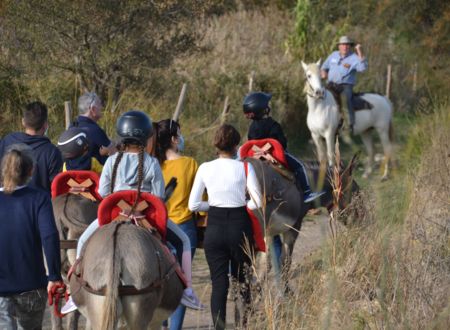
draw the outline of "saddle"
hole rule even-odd
[[[71,170],[69,171],[61,172],[56,176],[52,182],[51,188],[52,198],[54,198],[60,195],[68,193],[73,194],[77,194],[82,196],[93,201],[99,201],[103,199],[98,192],[99,181],[99,177],[97,173],[92,171],[76,170]]]
[[[135,224],[143,227],[155,233],[159,234],[162,240],[165,240],[167,228],[167,211],[164,203],[157,197],[149,193],[142,192],[134,210],[132,210],[132,207],[135,203],[137,196],[137,191],[126,190],[113,193],[107,197],[100,203],[98,211],[98,220],[100,227],[114,221],[131,221]]]
[[[293,174],[290,170],[286,158],[284,150],[282,146],[278,141],[274,139],[268,138],[269,139],[253,140],[249,140],[240,148],[239,153],[240,158],[243,159],[247,157],[258,159],[266,160],[278,173],[290,181],[295,182],[295,178]]]
[[[373,105],[362,97],[367,93],[353,93],[351,102],[352,100],[353,109],[354,111],[363,110],[369,110],[373,108]],[[342,86],[338,84],[332,83],[328,83],[327,88],[332,94],[333,95],[338,106],[340,112],[342,112],[342,106],[340,94],[342,91]]]

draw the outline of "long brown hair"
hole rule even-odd
[[[165,119],[156,123],[156,128],[155,132],[156,142],[155,155],[161,165],[166,159],[166,151],[172,147],[172,137],[178,137],[178,133],[180,128],[180,124],[178,122],[171,119]]]
[[[34,165],[34,161],[31,154],[31,150],[28,146],[19,144],[17,145],[13,145],[4,156],[1,163],[1,179],[4,193],[8,194],[12,194],[17,187],[26,184]]]

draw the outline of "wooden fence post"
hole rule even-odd
[[[182,111],[183,105],[185,100],[187,87],[187,83],[184,83],[181,90],[177,105],[175,111],[171,120],[178,121],[179,118]]]
[[[64,102],[65,120],[65,129],[68,129],[71,123],[72,117],[72,108],[71,103],[70,101],[66,101]]]
[[[220,122],[221,125],[224,124],[228,113],[229,113],[230,107],[229,101],[229,97],[227,95],[224,102],[224,107],[221,115]]]
[[[413,69],[413,79],[412,90],[413,94],[415,94],[417,90],[417,75],[418,65],[419,64],[415,63]]]
[[[253,88],[254,77],[255,75],[255,71],[251,71],[250,75],[249,76],[249,85],[248,89],[249,93],[252,92]]]
[[[386,89],[386,93],[385,94],[388,99],[390,98],[391,81],[392,73],[392,68],[391,64],[388,64],[387,69]]]

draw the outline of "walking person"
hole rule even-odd
[[[48,193],[28,185],[33,173],[34,161],[31,148],[23,144],[11,145],[1,161],[0,216],[0,329],[41,329],[48,293],[57,285],[62,285],[59,236],[55,223],[51,201]],[[47,277],[44,262],[43,251],[45,255],[48,273]]]
[[[72,125],[73,126],[84,129],[87,135],[87,139],[89,144],[89,149],[88,156],[96,158],[99,163],[103,165],[108,157],[116,152],[115,144],[110,140],[103,129],[97,124],[103,115],[103,107],[102,102],[96,93],[89,92],[80,96],[78,100],[78,107],[79,115]]]
[[[51,183],[56,175],[61,171],[63,163],[61,154],[57,147],[53,145],[46,135],[49,127],[48,118],[48,109],[42,102],[36,101],[26,105],[23,111],[22,124],[24,127],[24,132],[13,132],[4,137],[0,142],[0,160],[11,145],[22,143],[27,145],[32,149],[32,153],[35,160],[35,165],[29,186],[42,189],[50,193],[51,189]]]
[[[177,183],[173,193],[166,203],[169,218],[186,234],[190,241],[191,249],[191,254],[190,259],[194,257],[197,244],[197,230],[193,212],[188,207],[188,202],[193,183],[198,167],[197,163],[193,158],[180,155],[184,148],[184,139],[178,122],[170,119],[158,121],[155,126],[156,132],[155,155],[159,161],[164,179],[166,183],[174,177]],[[169,330],[181,330],[183,324],[186,308],[185,306],[190,306],[191,301],[184,299],[176,310],[170,317]],[[191,262],[187,253],[176,253],[180,264]],[[196,307],[198,303],[196,303],[191,307]],[[192,287],[192,282],[187,285]]]
[[[247,311],[251,301],[249,282],[253,242],[252,224],[246,209],[246,205],[252,210],[261,207],[261,191],[253,167],[248,163],[248,176],[246,176],[244,163],[234,159],[240,140],[240,134],[233,126],[225,124],[220,127],[215,134],[214,143],[219,157],[212,161],[204,163],[198,168],[189,200],[189,209],[194,212],[201,211],[208,211],[208,223],[205,234],[204,247],[212,282],[211,311],[215,329],[225,329],[226,323],[226,303],[229,286],[228,274],[231,269],[231,278],[240,284],[240,295]],[[208,195],[208,201],[203,201],[202,197],[206,188]],[[247,191],[251,197],[248,201],[246,198]],[[246,311],[243,318],[245,325]]]
[[[151,120],[144,112],[133,110],[120,115],[116,125],[117,133],[121,139],[121,144],[118,152],[108,158],[104,166],[100,179],[98,192],[103,198],[117,191],[126,190],[138,190],[138,197],[141,192],[148,192],[160,198],[164,198],[164,181],[158,160],[146,153],[145,149],[153,135],[153,128]],[[186,253],[188,262],[182,264],[182,269],[187,279],[187,283],[191,283],[191,249],[189,238],[168,218],[166,239],[182,253]],[[79,259],[84,245],[89,238],[99,226],[98,221],[93,221],[79,239],[77,247],[77,259]],[[182,299],[189,300],[192,304],[192,308],[201,309],[200,301],[189,286],[184,292]],[[71,298],[62,309],[61,313],[67,313],[78,309]]]

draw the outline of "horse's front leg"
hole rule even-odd
[[[335,146],[335,132],[330,130],[328,130],[325,136],[327,149],[327,157],[329,166],[333,166],[335,162],[335,152],[334,154]]]
[[[316,133],[312,133],[312,138],[314,143],[316,147],[317,152],[317,156],[320,162],[326,161],[327,159],[325,151],[325,148],[321,135]]]

